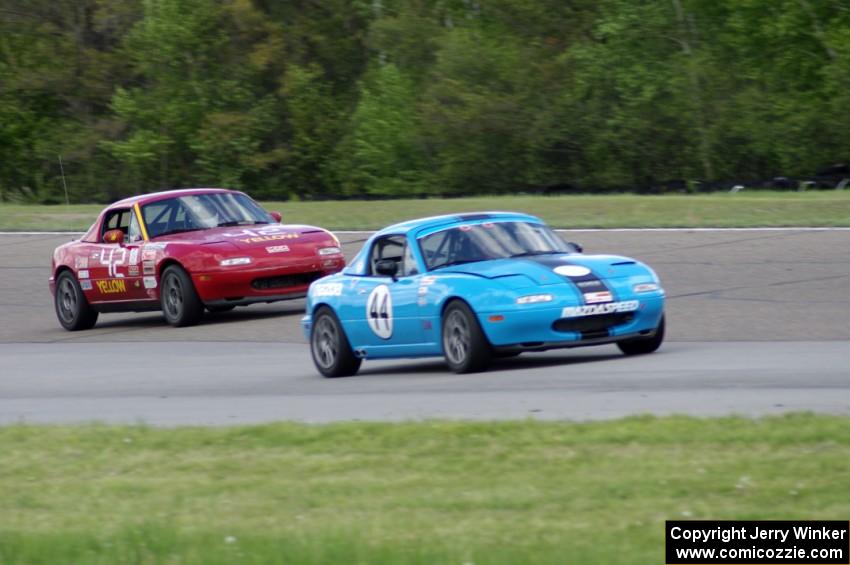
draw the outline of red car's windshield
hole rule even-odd
[[[264,210],[247,196],[237,193],[209,193],[183,196],[155,201],[141,207],[148,234],[152,238],[173,233],[206,229],[223,226],[262,224],[273,223],[274,219]]]
[[[541,254],[570,252],[575,251],[548,227],[542,224],[523,222],[492,222],[488,223],[464,225],[430,234],[419,239],[420,247],[428,269],[432,269],[462,263]]]

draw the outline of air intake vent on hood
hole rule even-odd
[[[633,265],[637,263],[634,261],[623,261],[619,262],[611,263],[611,266],[616,266]]]

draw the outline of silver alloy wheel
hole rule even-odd
[[[77,294],[72,281],[70,277],[67,276],[62,278],[57,293],[57,303],[59,307],[60,315],[63,321],[69,324],[73,322],[77,314],[78,302]]]
[[[332,367],[337,359],[339,347],[339,334],[337,328],[329,316],[321,316],[316,323],[312,337],[312,345],[316,361],[322,369],[328,369]]]
[[[465,362],[469,352],[471,340],[470,329],[468,321],[465,315],[460,310],[453,310],[449,315],[445,323],[443,339],[443,343],[445,354],[451,363],[459,365]]]
[[[173,274],[169,274],[166,278],[163,291],[165,296],[164,305],[169,316],[174,319],[178,318],[181,314],[183,303],[183,291],[179,277]]]

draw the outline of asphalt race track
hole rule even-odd
[[[208,317],[198,327],[173,329],[157,313],[102,315],[95,330],[72,333],[63,331],[56,320],[46,282],[52,248],[72,237],[49,234],[0,236],[0,423],[105,421],[159,425],[252,423],[284,419],[312,422],[438,418],[498,419],[502,418],[597,419],[644,413],[709,415],[732,414],[757,415],[803,410],[850,415],[850,230],[769,230],[695,231],[575,231],[566,236],[584,245],[586,251],[629,255],[647,262],[659,272],[668,294],[668,340],[657,354],[627,359],[613,346],[554,351],[499,361],[487,374],[451,375],[438,359],[365,362],[357,377],[325,381],[314,370],[298,322],[303,312],[303,300],[244,308]],[[349,259],[359,248],[366,234],[340,234]]]

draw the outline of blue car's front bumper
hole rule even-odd
[[[619,323],[599,329],[588,323],[589,329],[563,329],[572,325],[580,325],[569,323],[579,318],[563,318],[564,310],[563,306],[518,308],[507,311],[479,313],[479,321],[491,344],[498,348],[506,347],[511,348],[530,349],[564,347],[612,342],[630,338],[651,335],[658,326],[664,311],[664,295],[639,297],[637,309],[622,318]]]

